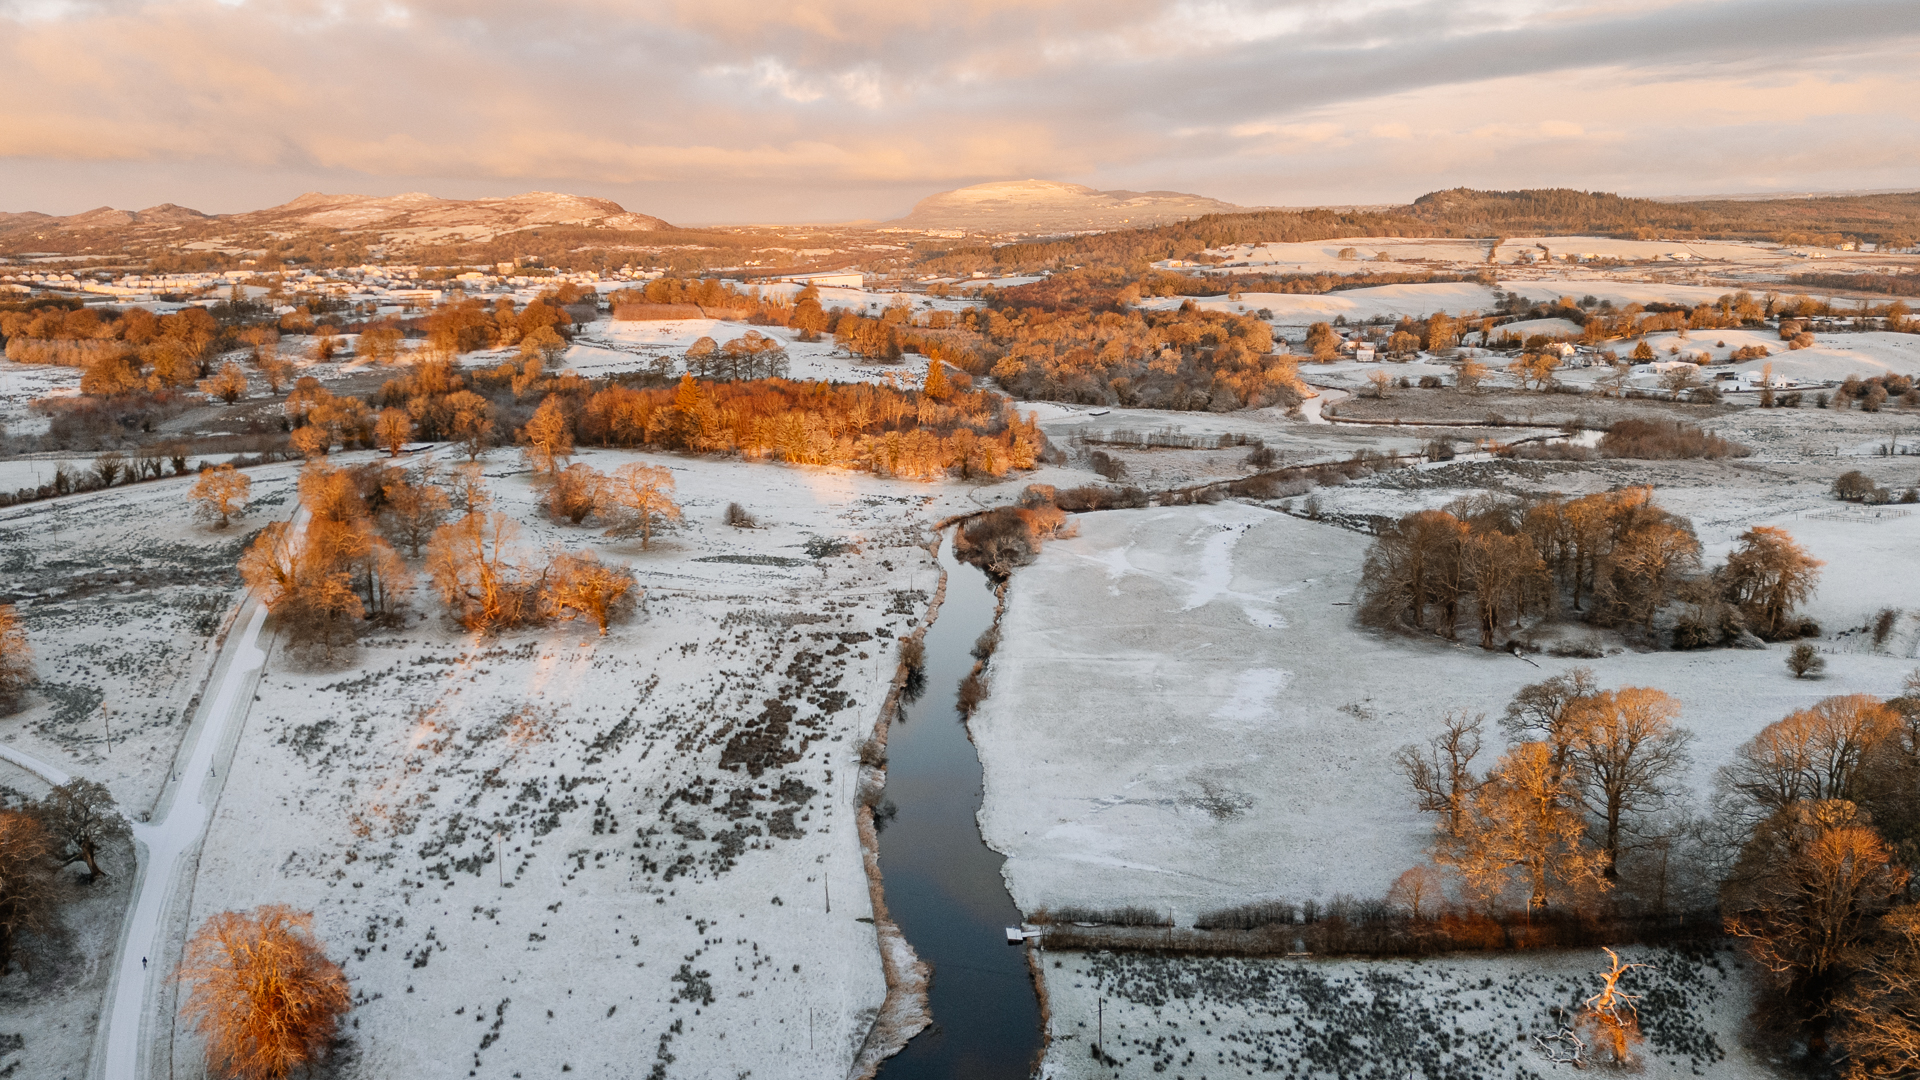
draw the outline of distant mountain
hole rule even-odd
[[[284,227],[288,225],[349,231],[376,230],[384,234],[405,230],[439,230],[476,239],[532,227],[566,225],[649,231],[672,227],[662,219],[629,212],[611,200],[544,192],[531,192],[507,198],[464,200],[442,199],[422,192],[385,197],[308,193],[280,206],[230,217],[236,224]]]
[[[1121,190],[1103,191],[1080,185],[1038,180],[991,182],[936,194],[921,200],[907,216],[885,224],[896,227],[1002,232],[1064,232],[1159,225],[1208,214],[1245,212],[1248,208],[1197,195],[1167,191],[1140,192]]]
[[[673,227],[659,218],[630,212],[611,200],[543,192],[531,192],[505,198],[453,201],[418,192],[386,197],[306,193],[287,203],[262,210],[213,216],[169,203],[134,212],[103,207],[62,218],[34,212],[0,213],[0,247],[10,250],[92,250],[103,245],[195,239],[212,243],[264,232],[280,234],[327,230],[359,235],[369,243],[406,244],[488,239],[520,230],[549,226],[570,226],[647,232]]]

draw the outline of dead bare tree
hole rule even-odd
[[[1606,1064],[1627,1068],[1633,1062],[1633,1049],[1642,1039],[1636,1005],[1639,995],[1630,994],[1620,987],[1620,979],[1630,971],[1647,966],[1640,963],[1627,964],[1612,948],[1603,948],[1611,960],[1610,970],[1598,974],[1603,984],[1599,991],[1585,1000],[1575,1026],[1588,1033],[1587,1047],[1606,1053]]]

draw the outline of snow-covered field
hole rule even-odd
[[[1273,312],[1273,321],[1282,325],[1303,325],[1344,316],[1349,323],[1381,318],[1420,317],[1440,310],[1455,314],[1467,311],[1491,312],[1496,304],[1492,289],[1471,282],[1389,285],[1317,294],[1243,292],[1237,301],[1219,297],[1160,297],[1143,300],[1138,306],[1146,310],[1171,310],[1189,299],[1198,307],[1247,315],[1264,309]]]
[[[1065,906],[1172,908],[1183,925],[1204,909],[1269,898],[1328,900],[1338,893],[1380,897],[1399,873],[1421,861],[1429,833],[1390,761],[1397,747],[1426,739],[1446,709],[1463,708],[1496,716],[1517,688],[1581,663],[1593,668],[1603,684],[1659,686],[1679,699],[1696,738],[1691,781],[1700,796],[1732,749],[1771,721],[1832,693],[1893,693],[1913,664],[1907,640],[1894,656],[1854,650],[1833,656],[1824,681],[1793,680],[1782,663],[1782,650],[1652,653],[1618,652],[1597,660],[1521,659],[1464,646],[1375,635],[1353,626],[1350,606],[1366,539],[1351,532],[1242,504],[1104,512],[1076,517],[1080,536],[1050,544],[1035,564],[1015,574],[991,671],[993,692],[972,723],[987,777],[982,834],[1008,857],[1004,875],[1022,911]],[[1836,569],[1811,611],[1839,629],[1883,606],[1920,608],[1920,585],[1868,585],[1870,554],[1920,540],[1918,516],[1881,524],[1792,529]],[[1703,542],[1722,551],[1740,524],[1723,518],[1701,523]],[[1747,523],[1770,523],[1775,512],[1755,498]],[[1694,500],[1663,495],[1662,502],[1685,514]]]
[[[12,596],[35,654],[38,684],[24,710],[0,721],[0,743],[10,744],[66,771],[105,783],[132,814],[147,813],[164,783],[215,654],[214,638],[232,612],[241,585],[235,564],[246,540],[263,522],[289,513],[294,467],[279,465],[248,470],[254,480],[252,510],[223,532],[195,519],[185,494],[192,478],[166,479],[0,509],[0,596]]]
[[[1048,1080],[1172,1077],[1201,1080],[1276,1074],[1308,1080],[1451,1080],[1455,1078],[1534,1080],[1559,1073],[1535,1039],[1551,1039],[1565,1028],[1564,1013],[1595,992],[1609,961],[1597,949],[1512,956],[1446,957],[1424,960],[1343,961],[1164,958],[1150,955],[1063,952],[1043,954],[1051,1039],[1040,1076]],[[1623,960],[1650,965],[1624,977],[1623,987],[1642,996],[1638,1009],[1646,1037],[1635,1074],[1658,1079],[1705,1075],[1730,1080],[1776,1076],[1739,1042],[1749,1003],[1746,964],[1730,951],[1688,957],[1666,949],[1622,949]]]
[[[845,1075],[886,993],[855,818],[860,752],[895,672],[895,638],[912,630],[938,582],[924,526],[971,503],[969,488],[892,482],[834,470],[598,452],[580,458],[602,470],[641,459],[673,469],[686,519],[647,550],[540,519],[527,473],[503,460],[486,469],[497,507],[523,522],[525,550],[588,546],[633,566],[647,594],[640,615],[604,638],[574,622],[480,640],[446,625],[434,600],[420,595],[405,626],[365,639],[351,662],[335,666],[274,647],[203,854],[191,920],[274,901],[316,911],[316,931],[345,962],[357,997],[345,1077],[696,1076],[816,1077]],[[723,509],[738,500],[762,522],[751,532],[722,524]],[[173,1044],[179,1068],[194,1069],[199,1047],[183,1030]]]
[[[585,327],[563,359],[566,368],[590,379],[624,372],[648,370],[665,361],[672,372],[684,372],[684,353],[698,338],[709,337],[721,344],[752,332],[781,340],[788,355],[789,377],[799,380],[868,381],[905,380],[916,386],[923,377],[927,360],[916,354],[905,355],[899,364],[866,363],[835,350],[831,337],[812,343],[797,341],[797,332],[775,327],[756,327],[743,322],[696,319],[655,321],[600,321]]]
[[[233,565],[245,536],[287,499],[291,473],[285,466],[255,470],[256,512],[222,533],[194,520],[183,494],[190,480],[165,480],[0,509],[0,601],[12,600],[30,639],[39,682],[23,710],[0,720],[0,743],[68,774],[105,783],[125,812],[141,820],[153,809],[190,725],[216,650],[215,638],[232,610],[240,582]],[[62,934],[38,940],[31,948],[33,968],[0,979],[0,1032],[25,1039],[16,1056],[0,1049],[0,1073],[30,1077],[84,1076],[136,870],[132,844],[117,841],[102,852],[106,879],[88,887],[70,873],[72,901],[61,906]],[[0,785],[38,799],[46,794],[46,783],[19,766],[0,760]]]
[[[1825,248],[1819,261],[1796,253],[1816,250],[1805,248],[1789,249],[1763,242],[1679,240],[1632,240],[1590,236],[1506,237],[1495,250],[1494,262],[1506,266],[1550,255],[1557,267],[1573,256],[1636,262],[1655,261],[1680,265],[1709,262],[1782,271],[1841,260],[1849,263],[1869,259],[1888,262],[1887,256],[1866,256]],[[1400,264],[1418,263],[1469,266],[1485,264],[1492,240],[1475,238],[1352,237],[1300,243],[1245,244],[1210,250],[1209,254],[1257,268],[1317,272],[1352,273]],[[1341,259],[1346,249],[1355,255]]]
[[[48,397],[71,396],[79,394],[80,369],[53,365],[26,364],[0,359],[0,431],[12,436],[43,434],[47,429],[49,421],[46,417],[32,412],[29,407],[33,401]]]

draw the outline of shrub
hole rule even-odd
[[[1637,419],[1626,419],[1614,423],[1600,440],[1599,449],[1603,456],[1652,460],[1743,457],[1752,453],[1749,448],[1690,424]]]
[[[1835,496],[1843,501],[1856,502],[1871,501],[1878,487],[1860,470],[1850,470],[1836,478],[1832,486]]]
[[[1883,608],[1877,614],[1871,625],[1873,641],[1876,648],[1883,647],[1896,625],[1899,617],[1899,611],[1891,608]]]
[[[1084,485],[1057,491],[1053,504],[1063,511],[1072,513],[1111,509],[1145,507],[1148,503],[1147,493],[1136,486],[1110,487],[1102,485]]]
[[[970,715],[980,702],[988,698],[989,688],[982,671],[977,670],[970,673],[961,681],[956,698],[956,705],[961,715]]]
[[[740,504],[732,501],[727,507],[725,517],[726,524],[738,528],[752,529],[757,527],[757,523],[754,517]]]
[[[1819,674],[1825,669],[1826,663],[1824,657],[1820,656],[1816,647],[1809,643],[1802,642],[1795,645],[1790,651],[1786,659],[1786,665],[1795,678],[1805,679]]]

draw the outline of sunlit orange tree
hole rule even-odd
[[[351,1000],[342,968],[326,957],[323,945],[311,932],[312,916],[281,905],[266,905],[249,912],[223,912],[208,919],[188,944],[177,978],[193,986],[182,1015],[206,1038],[209,1069],[217,1075],[248,1080],[279,1080],[324,1058]]]

